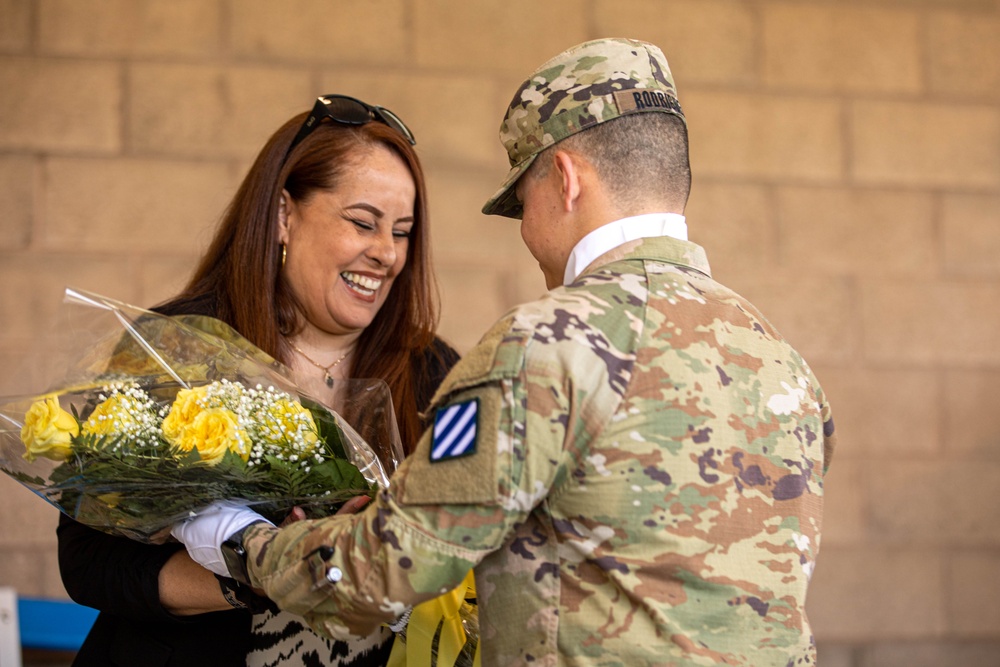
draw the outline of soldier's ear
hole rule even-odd
[[[560,201],[564,212],[573,212],[577,205],[581,190],[581,164],[577,162],[582,159],[578,156],[563,150],[557,150],[553,156],[553,166],[559,179],[560,191]]]

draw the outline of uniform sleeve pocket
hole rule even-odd
[[[498,446],[501,426],[502,395],[500,383],[489,383],[454,393],[444,403],[432,410],[433,424],[424,434],[417,448],[404,465],[407,469],[402,480],[393,480],[399,483],[398,497],[402,503],[418,505],[433,504],[458,504],[499,505],[498,469],[501,456]]]

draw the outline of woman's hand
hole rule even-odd
[[[366,495],[360,495],[352,498],[345,502],[337,511],[334,515],[349,515],[357,513],[361,509],[372,499]],[[279,525],[278,527],[282,528],[307,518],[303,508],[299,506],[294,506]]]
[[[177,616],[185,616],[232,609],[231,605],[224,597],[220,588],[219,581],[214,574],[191,559],[186,550],[179,550],[170,557],[159,572],[158,579],[160,602],[167,611]]]
[[[304,510],[299,506],[294,506],[288,513],[283,521],[279,524],[278,528],[283,528],[294,523],[305,519],[306,517]]]
[[[349,515],[354,514],[361,510],[371,499],[370,496],[364,495],[356,496],[345,502],[337,511],[334,515]]]

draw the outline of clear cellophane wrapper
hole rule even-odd
[[[402,454],[389,389],[381,380],[338,381],[330,388],[319,381],[305,389],[293,381],[290,371],[217,319],[198,316],[169,317],[83,291],[67,289],[61,342],[52,349],[65,373],[44,394],[0,399],[0,469],[72,518],[93,528],[145,542],[164,541],[172,524],[193,515],[217,499],[242,502],[278,524],[295,505],[303,508],[310,519],[330,514],[347,499],[385,487]]]

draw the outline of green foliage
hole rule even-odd
[[[173,523],[187,516],[190,512],[222,498],[244,500],[257,511],[278,524],[294,506],[302,506],[310,518],[326,516],[355,495],[373,494],[374,490],[355,466],[346,460],[343,432],[325,408],[313,404],[311,408],[322,443],[323,462],[291,461],[271,455],[265,456],[259,465],[249,465],[237,454],[228,451],[215,466],[203,461],[196,450],[185,452],[174,449],[163,440],[151,443],[127,442],[121,437],[82,435],[75,438],[73,455],[52,470],[47,481],[22,473],[23,482],[36,487],[45,487],[44,495],[77,520],[110,533],[121,534],[144,541],[157,541]]]

